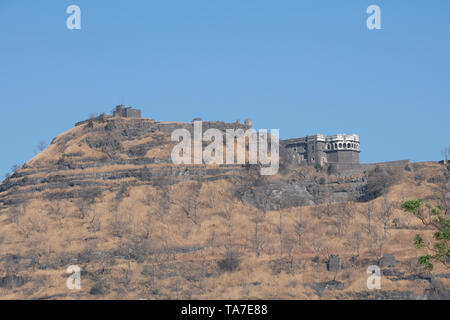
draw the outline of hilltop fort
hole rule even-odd
[[[281,145],[286,148],[290,162],[296,164],[321,165],[330,164],[359,165],[360,142],[358,134],[339,134],[328,136],[318,134],[316,135],[289,139],[280,141]],[[112,115],[102,114],[96,117],[76,123],[76,127],[91,122],[105,122],[118,120],[126,118],[133,121],[126,127],[133,127],[142,133],[155,131],[170,132],[176,129],[181,128],[192,129],[192,122],[202,120],[199,118],[194,118],[191,123],[179,122],[159,122],[149,118],[142,118],[142,110],[119,105],[113,110]],[[252,119],[246,119],[242,125],[239,120],[233,123],[226,123],[219,121],[207,121],[203,122],[203,129],[215,128],[220,130],[233,129],[241,129],[246,130],[252,127]]]

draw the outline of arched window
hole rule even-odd
[[[339,143],[339,148],[342,148],[342,143]]]
[[[330,150],[330,144],[327,144],[327,149]]]
[[[335,142],[334,147],[336,150],[338,146],[337,147],[337,143],[336,144]]]
[[[350,148],[351,146],[351,144],[349,142],[347,145],[347,148]]]

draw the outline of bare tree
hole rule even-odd
[[[336,228],[337,234],[338,236],[342,236],[345,232],[347,230],[350,220],[354,217],[353,212],[351,207],[349,203],[348,202],[344,202],[335,205],[334,215],[335,219],[333,223]]]
[[[367,205],[366,209],[359,212],[365,217],[366,221],[366,225],[365,227],[368,234],[370,235],[372,232],[373,231],[372,224],[374,218],[375,210],[375,206],[373,202],[368,202]]]
[[[348,247],[349,247],[354,250],[354,255],[359,256],[360,254],[360,249],[362,241],[362,236],[361,232],[357,231],[358,232],[353,232],[350,239],[344,244]]]
[[[297,244],[301,252],[303,245],[303,238],[305,234],[308,227],[307,223],[302,221],[300,218],[294,225],[294,231],[297,237]]]
[[[318,238],[314,238],[316,239],[313,239],[311,244],[312,244],[313,249],[317,257],[321,257],[323,254],[325,250],[324,244],[322,240]]]
[[[264,222],[264,215],[258,210],[254,210],[254,215],[251,220],[254,224],[254,235],[253,244],[255,253],[259,258],[261,249],[262,242],[259,230],[259,225]]]
[[[34,154],[37,154],[43,151],[47,148],[47,145],[45,141],[43,140],[41,140],[37,146],[34,152],[36,153]]]
[[[87,216],[87,224],[88,224],[87,228],[89,231],[94,233],[100,231],[101,229],[101,222],[97,212],[93,211],[91,211]]]
[[[283,255],[283,227],[282,216],[282,212],[280,208],[278,208],[279,216],[279,223],[277,226],[277,232],[279,236],[280,253],[280,257],[284,256]]]
[[[16,206],[12,207],[8,210],[8,214],[9,220],[13,223],[18,223],[19,218],[26,215],[27,211],[27,208],[28,204],[24,202],[25,203],[21,203]]]
[[[155,190],[148,190],[145,194],[144,198],[141,200],[144,205],[148,207],[148,215],[156,214],[163,222],[165,218],[170,212],[170,207],[171,203],[177,203],[176,201],[172,201],[170,195],[169,185],[165,182],[162,181],[155,184]]]
[[[444,158],[444,165],[447,165],[448,163],[448,159],[450,155],[450,148],[446,148],[442,150],[441,153]]]
[[[199,197],[202,185],[201,182],[195,182],[192,186],[185,191],[180,199],[173,201],[173,203],[177,205],[185,215],[187,219],[188,219],[197,225],[199,222],[198,211],[201,204]]]
[[[90,203],[83,199],[80,199],[76,201],[76,207],[75,214],[77,218],[83,219],[88,215],[90,210],[91,210],[91,206]]]
[[[394,210],[397,206],[397,204],[387,199],[387,197],[383,197],[383,200],[380,211],[378,213],[378,219],[381,223],[383,227],[383,237],[386,239],[388,236],[388,232],[389,224],[392,223],[392,219],[394,212]]]
[[[118,211],[120,210],[115,210],[112,214],[112,216],[109,224],[109,228],[111,233],[114,237],[121,238],[126,234],[130,234],[130,228],[129,230],[131,220],[131,216],[127,213],[121,212]]]
[[[64,215],[63,207],[59,201],[53,201],[55,202],[51,202],[47,205],[46,210],[49,215],[57,217],[63,217]]]

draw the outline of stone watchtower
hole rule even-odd
[[[130,107],[126,107],[123,105],[118,105],[113,112],[113,117],[135,118],[141,118],[141,110],[137,109],[134,109]]]
[[[283,140],[281,142],[285,147],[292,161],[299,164],[305,163],[310,164],[315,164],[317,163],[323,165],[327,163],[344,164],[359,164],[359,137],[355,134],[350,135],[340,134],[329,136],[318,134],[312,136]]]
[[[359,146],[360,142],[359,140],[359,136],[355,134],[350,135],[342,134],[338,134],[331,136],[327,137],[326,142],[326,147],[324,151],[327,157],[327,162],[332,163],[342,163],[359,164],[359,155],[360,151]]]

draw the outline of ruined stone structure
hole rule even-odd
[[[141,110],[137,109],[134,109],[130,107],[126,107],[123,105],[118,105],[113,112],[113,117],[117,117],[134,118],[141,118]]]
[[[323,165],[328,163],[341,164],[359,164],[359,160],[360,144],[358,135],[354,134],[350,135],[340,134],[329,136],[319,134],[317,135],[285,140],[282,140],[281,143],[286,149],[291,161],[298,164],[318,164]]]

